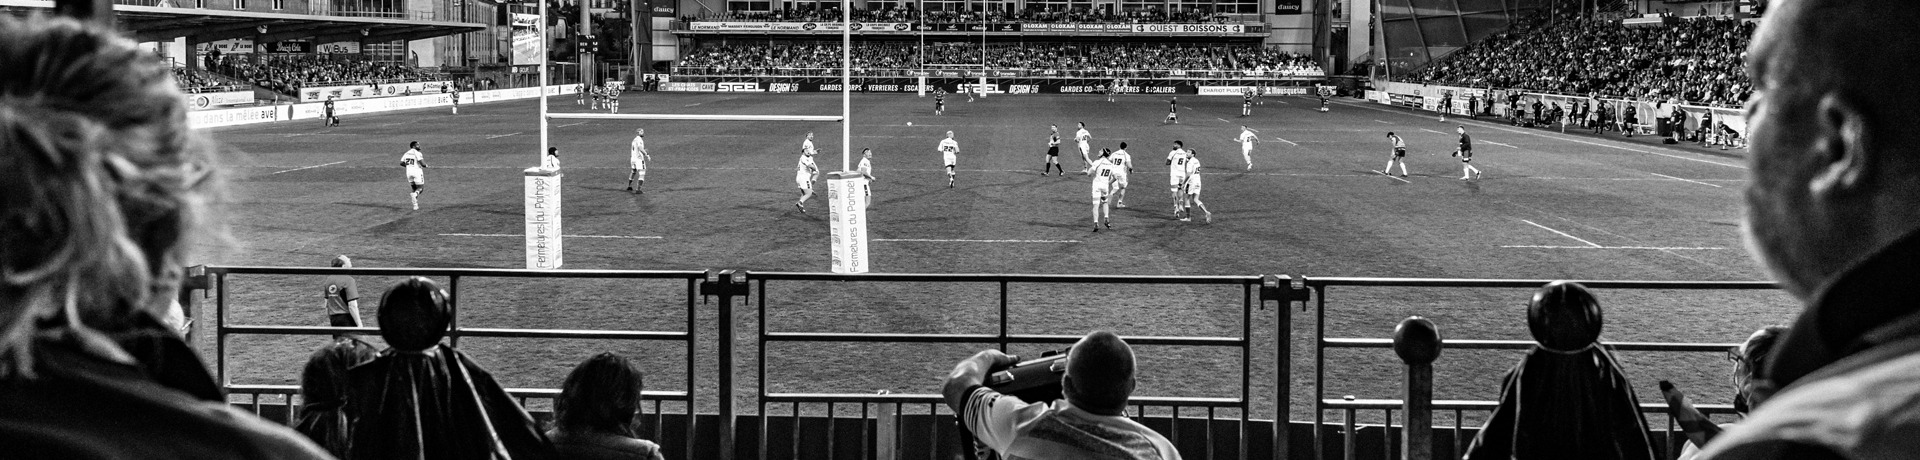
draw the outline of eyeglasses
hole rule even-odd
[[[1745,363],[1745,358],[1737,347],[1726,351],[1725,354],[1725,359],[1729,362],[1738,365]]]

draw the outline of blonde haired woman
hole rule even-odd
[[[209,146],[186,126],[185,100],[164,63],[113,31],[66,17],[0,17],[0,445],[8,458],[59,458],[234,459],[329,458],[326,454],[293,430],[230,407],[194,351],[162,319],[179,310],[174,298],[181,281],[188,237],[202,235],[207,205],[220,189]]]

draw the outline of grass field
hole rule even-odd
[[[1167,104],[1161,98],[1026,95],[951,102],[946,116],[931,115],[931,101],[909,95],[856,95],[852,147],[875,149],[872,264],[877,272],[1193,275],[1301,274],[1323,276],[1570,279],[1764,280],[1741,243],[1738,225],[1746,169],[1740,155],[1467,121],[1446,123],[1402,110],[1343,102],[1323,114],[1309,98],[1271,98],[1249,118],[1238,118],[1238,98],[1182,98],[1181,124],[1161,124]],[[466,106],[459,116],[431,110],[353,117],[330,129],[309,121],[217,129],[213,135],[234,151],[231,232],[237,245],[209,249],[204,264],[323,266],[333,254],[351,254],[359,267],[522,267],[521,170],[537,163],[538,129],[533,101]],[[814,131],[823,169],[839,170],[838,124],[558,121],[551,132],[565,167],[567,269],[743,269],[765,271],[827,271],[829,264],[824,212],[796,213],[792,170],[804,133]],[[784,331],[992,333],[995,285],[774,284],[769,289],[769,326]],[[1048,286],[1020,286],[1011,295],[1014,332],[1072,334],[1103,327],[1128,335],[1239,335],[1241,298],[1236,288]],[[684,283],[461,281],[462,326],[684,330]],[[1346,289],[1329,297],[1328,335],[1384,338],[1408,314],[1432,317],[1448,338],[1524,339],[1526,290]],[[1758,326],[1789,321],[1798,308],[1780,293],[1602,292],[1609,341],[1736,342]],[[931,393],[950,364],[982,346],[848,346],[776,347],[767,362],[774,391]],[[613,349],[644,357],[653,389],[684,386],[682,347],[600,341],[463,340],[461,346],[494,369],[509,387],[556,387],[568,368],[595,351]],[[1128,141],[1137,163],[1126,210],[1115,210],[1115,230],[1091,233],[1085,176],[1039,176],[1048,123],[1070,136],[1077,121],[1087,122],[1097,149]],[[1142,395],[1230,396],[1238,389],[1238,354],[1178,347],[1142,347]],[[653,113],[838,114],[838,94],[628,94],[623,111]],[[242,276],[231,289],[234,323],[322,325],[318,280]],[[1629,353],[1621,357],[1643,400],[1657,400],[1656,380],[1671,379],[1710,403],[1727,403],[1726,364],[1717,356]],[[292,384],[317,337],[240,337],[230,344],[235,383]],[[1204,161],[1212,224],[1171,220],[1162,159],[1174,140],[1183,140]],[[1519,353],[1450,351],[1437,363],[1438,399],[1493,399],[1500,374]],[[1398,366],[1390,350],[1330,352],[1329,394],[1393,398]],[[1294,419],[1310,418],[1312,314],[1293,311]],[[644,195],[625,193],[626,147],[635,127],[645,127],[653,158]],[[417,139],[431,167],[420,211],[410,210],[398,156]],[[1480,180],[1459,181],[1459,163],[1447,157],[1462,123],[1475,137]],[[947,189],[934,145],[950,129],[962,145],[958,188]],[[1411,178],[1383,177],[1388,130],[1407,138]],[[1254,354],[1256,416],[1268,417],[1273,368],[1271,351]],[[1252,171],[1245,170],[1234,138],[1241,123],[1260,131]],[[1273,350],[1273,308],[1254,312],[1255,350]],[[713,306],[698,305],[702,356],[713,356]],[[363,309],[370,318],[389,279],[362,278]],[[701,359],[702,407],[712,408],[713,362]],[[755,384],[751,341],[739,348],[743,385]],[[751,304],[738,314],[743,338],[758,325]],[[1061,161],[1075,171],[1081,159],[1068,141]],[[571,99],[555,98],[555,111],[580,111]]]

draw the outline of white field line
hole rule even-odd
[[[1590,246],[1563,246],[1541,245],[1506,245],[1501,248],[1510,248],[1549,249],[1575,249],[1588,250],[1592,249],[1607,250],[1639,250],[1672,251],[1681,250],[1692,251],[1715,250],[1726,250],[1726,248],[1718,247],[1659,247],[1637,246],[1602,246],[1598,247]]]
[[[1062,243],[1081,243],[1081,240],[1031,240],[1009,239],[873,239],[870,241],[879,242],[937,242],[960,243],[1053,243],[1057,244]]]
[[[1299,144],[1289,140],[1287,140],[1278,136],[1273,137],[1279,141],[1287,143],[1294,146],[1298,146]]]
[[[1482,141],[1488,144],[1497,145],[1506,147],[1511,148],[1517,149],[1519,148],[1512,145],[1497,142],[1487,141]]]
[[[554,127],[559,128],[569,127],[574,126],[580,125],[588,123],[588,121],[581,121],[579,122],[571,123],[567,124],[554,126]]]
[[[1449,133],[1447,133],[1430,129],[1422,128],[1423,131],[1425,131],[1438,134],[1442,134],[1444,135]]]
[[[1379,123],[1392,125],[1394,123],[1386,121],[1375,119],[1374,121],[1378,122]]]
[[[1402,182],[1411,184],[1411,182],[1406,179],[1394,176],[1392,174],[1382,171],[1377,170],[1373,171],[1382,175],[1391,179],[1398,180]]]
[[[277,171],[267,175],[275,175],[288,172],[292,172],[340,164],[345,162],[344,160],[325,164],[302,167]]]
[[[665,237],[659,236],[628,236],[606,235],[562,235],[566,238],[612,239],[662,239]],[[461,233],[443,233],[438,236],[469,237],[507,237],[518,238],[526,236],[521,234],[483,234]]]
[[[1688,182],[1718,188],[1723,188],[1723,186],[1694,180],[1687,179],[1655,173],[1650,173],[1648,174],[1674,180]]]
[[[1586,244],[1593,248],[1602,248],[1603,246],[1571,235],[1552,228],[1541,225],[1532,221],[1523,219],[1522,221],[1539,228],[1544,229],[1567,238]]]
[[[515,135],[522,134],[522,132],[515,132],[513,133],[487,136],[486,139],[492,139],[511,136]]]

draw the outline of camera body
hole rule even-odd
[[[1066,372],[1067,356],[1065,350],[1054,350],[1042,353],[1040,358],[1022,361],[1016,356],[1017,363],[1010,366],[990,369],[983,386],[1004,395],[1016,397],[1027,403],[1045,403],[1063,399],[1063,378]],[[998,456],[984,444],[975,439],[969,448],[962,448],[964,460],[997,460]],[[968,440],[974,439],[959,415],[953,419]]]
[[[1066,369],[1066,354],[1061,351],[1049,351],[1042,354],[1040,358],[1019,362],[1007,368],[991,370],[984,384],[988,388],[1005,395],[1017,397],[1028,403],[1049,402],[1063,398],[1062,382]]]

